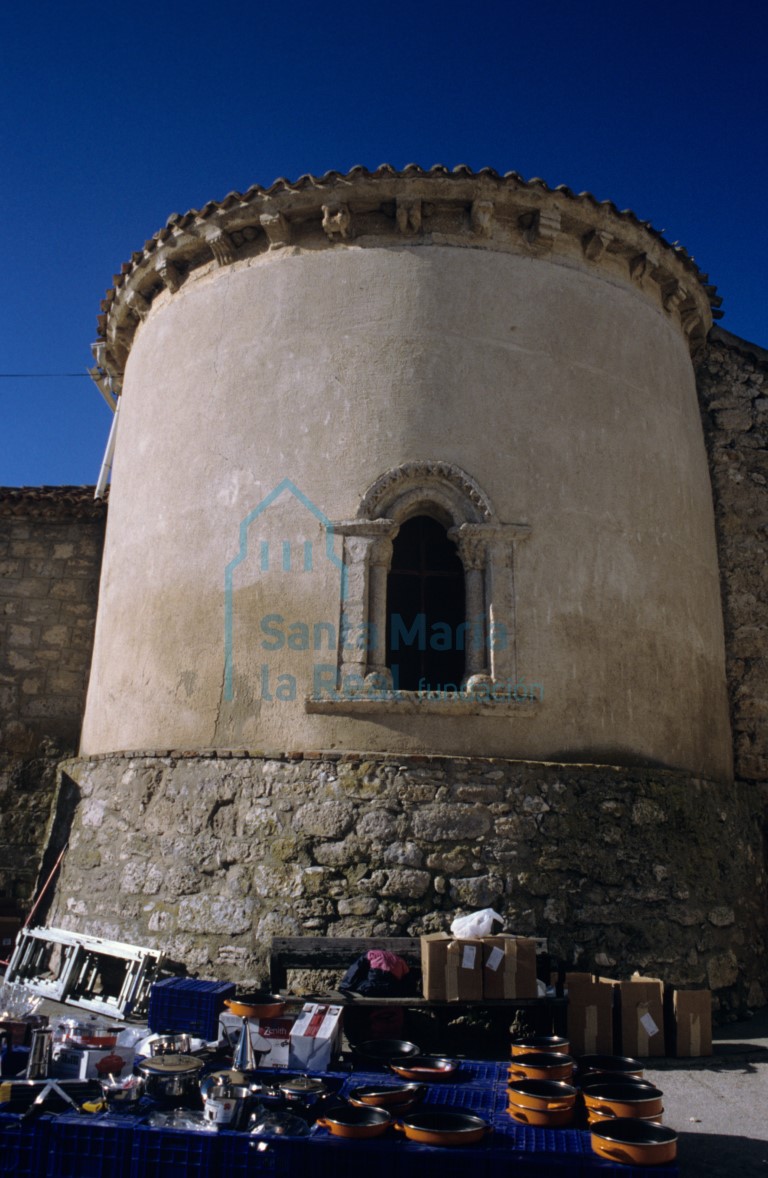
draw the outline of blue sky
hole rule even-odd
[[[768,347],[765,286],[768,251],[765,48],[768,20],[764,4],[649,3],[634,5],[488,0],[483,6],[425,0],[413,5],[292,3],[134,3],[111,8],[103,3],[43,1],[5,8],[0,24],[0,196],[4,233],[0,274],[0,374],[82,374],[88,365],[100,299],[123,262],[174,213],[275,178],[384,162],[487,166],[585,190],[634,211],[688,249],[722,294],[725,329]],[[111,414],[87,377],[52,375],[41,378],[0,376],[0,485],[27,485],[96,482]]]

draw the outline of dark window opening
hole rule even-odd
[[[465,672],[466,620],[464,568],[455,546],[440,523],[428,516],[416,516],[404,522],[393,544],[393,553],[387,591],[387,664],[392,672],[394,688],[406,691],[460,689]]]

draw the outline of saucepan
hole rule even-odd
[[[528,1052],[514,1056],[508,1070],[510,1080],[523,1079],[544,1079],[570,1081],[573,1075],[574,1061],[572,1057],[563,1053],[547,1052]]]
[[[673,1161],[676,1157],[678,1136],[672,1129],[661,1125],[631,1118],[613,1118],[591,1127],[591,1139],[593,1152],[608,1160],[638,1166],[662,1164]]]
[[[231,1013],[241,1018],[257,1018],[262,1019],[280,1017],[283,1013],[286,1003],[285,999],[278,995],[264,991],[255,991],[247,994],[237,995],[233,998],[224,1000]]]
[[[327,1129],[335,1136],[346,1138],[368,1138],[380,1136],[392,1125],[392,1117],[387,1110],[376,1107],[354,1107],[347,1105],[339,1105],[327,1110],[317,1120],[316,1124]]]
[[[458,1062],[443,1056],[427,1056],[415,1055],[398,1062],[390,1061],[389,1068],[404,1080],[428,1082],[452,1079],[461,1068]]]
[[[564,1037],[552,1035],[537,1035],[535,1036],[528,1036],[512,1040],[511,1045],[511,1053],[512,1057],[529,1052],[550,1052],[566,1054],[570,1054],[570,1041]]]
[[[427,1110],[423,1109],[400,1116],[393,1126],[398,1130],[404,1132],[408,1139],[424,1144],[443,1146],[469,1145],[479,1142],[492,1131],[491,1125],[479,1116],[459,1110]]]
[[[584,1100],[587,1108],[605,1112],[615,1117],[636,1117],[643,1118],[663,1113],[663,1091],[649,1084],[625,1084],[618,1081],[610,1081],[605,1083],[589,1085],[584,1092]]]

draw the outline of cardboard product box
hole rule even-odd
[[[663,984],[661,980],[634,975],[630,980],[618,982],[621,1032],[621,1049],[624,1055],[635,1057],[664,1056],[665,1050],[663,999]]]
[[[290,1053],[290,1038],[295,1022],[293,1018],[278,1017],[251,1021],[251,1038],[255,1051],[264,1052],[257,1066],[267,1068],[288,1068]]]
[[[612,1054],[614,1050],[614,1036],[613,1015],[615,983],[611,980],[597,977],[589,973],[574,972],[565,974],[565,986],[568,998],[567,1017],[568,1036],[572,1054]]]
[[[501,934],[483,938],[483,997],[493,999],[536,998],[538,994],[537,980],[536,943],[534,939],[514,936],[510,934]]]
[[[446,968],[447,948],[451,939],[449,935],[444,933],[438,933],[420,936],[421,950],[422,988],[424,998],[429,1000],[438,1001],[446,1001]]]
[[[61,1045],[55,1045],[52,1054],[52,1073],[53,1078],[82,1079],[99,1079],[110,1074],[114,1076],[127,1076],[132,1072],[134,1053],[116,1048],[77,1048]]]
[[[665,990],[665,1028],[667,1035],[668,1051],[679,1057],[699,1057],[712,1055],[712,1000],[711,991],[704,989],[690,990],[667,986]]]
[[[459,939],[441,933],[421,936],[423,994],[428,1000],[453,1002],[480,1000],[483,996],[483,941],[479,939]]]
[[[341,1045],[342,1023],[342,1007],[335,1005],[305,1003],[290,1032],[289,1066],[304,1071],[320,1071],[328,1069],[332,1059],[338,1052]]]

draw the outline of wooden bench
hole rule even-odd
[[[336,971],[343,974],[358,957],[372,949],[380,949],[400,955],[412,968],[421,969],[421,948],[419,938],[394,937],[384,938],[337,937],[275,937],[272,941],[270,960],[270,987],[273,992],[293,996],[288,987],[288,973],[293,970],[314,971]],[[303,1001],[330,1003],[361,1008],[391,1006],[432,1010],[445,1015],[466,1008],[506,1011],[527,1010],[534,1014],[544,1033],[565,1034],[567,1001],[563,998],[491,999],[458,1002],[436,1001],[420,996],[370,997],[351,992],[332,989],[320,993],[302,994]],[[546,941],[538,939],[539,946],[546,952]]]

